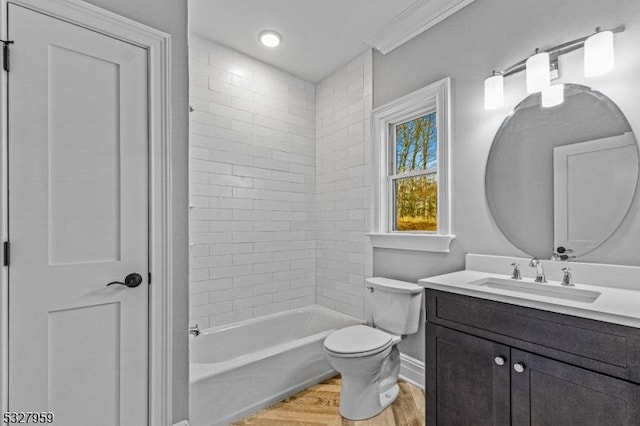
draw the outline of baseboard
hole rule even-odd
[[[400,373],[400,377],[406,381],[424,389],[425,385],[425,363],[409,356],[405,355],[401,353],[400,356],[401,362]]]
[[[173,426],[189,426],[189,424],[187,420],[182,420],[184,421],[181,421],[177,423],[173,424]]]

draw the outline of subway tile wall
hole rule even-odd
[[[371,142],[372,74],[372,51],[368,50],[318,84],[316,90],[316,216],[317,223],[316,267],[317,299],[318,303],[341,312],[365,319],[369,318],[369,309],[363,280],[372,274],[372,256],[370,243],[366,234],[370,229],[371,179]]]
[[[190,41],[190,105],[195,109],[190,115],[190,321],[204,328],[316,303],[315,216],[316,166],[316,112],[315,85],[220,45],[193,37]]]

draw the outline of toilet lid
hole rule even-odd
[[[365,354],[371,354],[379,352],[391,346],[392,342],[392,336],[385,332],[365,325],[355,325],[338,330],[332,333],[325,339],[324,344],[325,349],[333,353],[346,355]]]

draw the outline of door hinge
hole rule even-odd
[[[3,60],[3,69],[7,72],[11,71],[10,70],[10,50],[9,45],[14,43],[14,41],[0,40],[0,43],[3,43],[3,54],[2,52]]]
[[[9,266],[10,262],[10,242],[6,240],[3,244],[3,262],[4,266]]]
[[[151,272],[148,272],[148,284],[151,285]]]

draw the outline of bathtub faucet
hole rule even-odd
[[[194,326],[189,327],[189,334],[190,334],[196,337],[200,334],[200,330],[199,329],[198,324],[194,324],[196,325]]]

